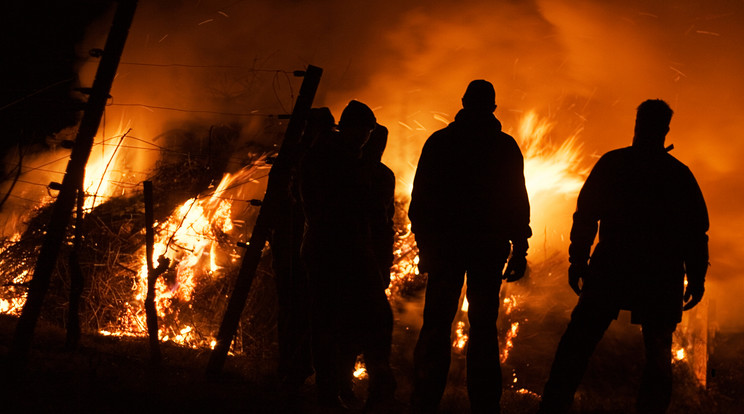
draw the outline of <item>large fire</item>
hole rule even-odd
[[[261,184],[259,178],[266,178],[262,171],[269,168],[261,157],[254,165],[245,167],[233,174],[226,174],[218,185],[204,194],[188,200],[176,208],[166,221],[154,225],[156,234],[153,261],[157,263],[165,258],[172,264],[173,277],[169,281],[162,277],[157,279],[155,301],[159,318],[169,320],[168,324],[160,328],[159,335],[161,340],[195,347],[214,346],[214,338],[196,329],[186,321],[181,321],[174,301],[184,304],[190,302],[200,280],[214,278],[226,268],[234,268],[239,264],[240,252],[235,243],[241,235],[232,233],[236,228],[233,218],[233,203],[243,203],[251,200],[235,200],[243,186],[257,186]],[[110,335],[134,335],[141,336],[147,334],[144,307],[144,302],[147,290],[147,265],[143,246],[141,250],[141,264],[133,290],[133,301],[126,303],[125,314],[111,327],[100,332]],[[242,226],[243,220],[235,218]]]
[[[250,221],[245,209],[235,209],[236,203],[250,202],[240,190],[248,185],[259,198],[270,165],[260,159],[232,173],[225,174],[218,184],[175,207],[170,215],[155,225],[155,241],[153,262],[167,260],[170,265],[167,273],[157,279],[155,303],[160,323],[159,340],[195,348],[211,348],[215,346],[214,329],[219,314],[195,316],[191,308],[194,295],[201,287],[233,273],[240,263],[241,251],[235,243],[245,239],[245,224]],[[531,241],[532,251],[561,251],[566,243],[548,244],[547,231],[539,232],[541,228],[557,231],[551,221],[571,207],[586,175],[579,129],[569,137],[559,137],[552,133],[557,120],[539,116],[538,111],[526,111],[512,133],[519,143],[525,159],[525,176],[533,214],[532,228],[538,230]],[[125,163],[127,148],[122,143],[131,131],[128,125],[127,130],[102,141],[101,155],[93,156],[86,172],[85,209],[87,213],[125,191],[122,186],[109,184],[134,181],[135,177],[128,177]],[[419,259],[414,237],[405,213],[405,194],[400,201],[396,221],[398,230],[394,250],[395,260],[387,293],[391,301],[404,300],[409,292],[423,288],[425,280],[418,270]],[[147,268],[144,244],[138,248],[138,269],[116,319],[99,327],[98,334],[118,336],[147,336],[144,303],[147,287]],[[503,323],[500,351],[500,361],[506,364],[514,348],[522,324],[530,324],[524,313],[514,312],[524,305],[519,293],[511,293],[506,286],[502,291],[500,319]],[[464,353],[468,342],[467,299],[463,297],[460,311],[453,329],[453,352]],[[688,332],[675,335],[673,361],[686,361],[694,345]],[[25,303],[25,294],[0,299],[0,312],[17,316]],[[362,359],[357,362],[354,376],[360,381],[368,376]],[[29,279],[27,270],[15,275],[11,282],[20,286]],[[519,387],[516,368],[512,373],[512,386],[524,393],[532,392]],[[533,263],[542,259],[533,253],[527,258]],[[700,351],[698,346],[696,364],[700,364]]]

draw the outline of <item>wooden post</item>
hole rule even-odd
[[[61,189],[53,206],[52,214],[30,284],[27,299],[18,322],[9,354],[12,360],[19,368],[25,365],[36,325],[42,306],[67,228],[75,201],[79,183],[83,182],[85,167],[89,158],[94,138],[97,132],[125,44],[137,4],[137,0],[119,0],[112,24],[97,71],[84,114],[81,120],[71,156],[67,166]]]
[[[68,308],[68,322],[66,340],[66,349],[73,350],[77,348],[80,339],[81,331],[79,317],[79,310],[80,300],[84,286],[84,276],[80,265],[79,256],[82,245],[82,237],[84,197],[83,183],[80,183],[77,192],[77,200],[74,242],[73,250],[69,258],[70,278],[70,296]]]
[[[222,369],[231,343],[236,331],[264,248],[267,240],[270,228],[271,216],[276,210],[275,202],[277,191],[286,191],[289,184],[289,176],[288,171],[295,156],[294,152],[304,128],[320,79],[322,72],[321,68],[310,65],[304,75],[304,79],[288,125],[283,142],[276,159],[269,174],[267,189],[249,242],[246,249],[234,289],[229,300],[225,314],[216,339],[216,344],[208,362],[207,371],[208,376],[218,375]]]
[[[161,354],[159,344],[158,329],[158,320],[157,311],[155,303],[155,285],[157,280],[158,274],[153,263],[154,246],[153,215],[153,189],[151,181],[144,181],[143,186],[145,209],[146,251],[147,273],[148,278],[147,293],[145,301],[146,320],[151,354],[151,363],[156,366],[160,364],[161,360]]]

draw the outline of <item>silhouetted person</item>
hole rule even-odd
[[[289,186],[286,191],[278,195],[277,209],[272,221],[272,230],[270,240],[278,301],[278,338],[279,354],[278,373],[281,380],[288,390],[296,390],[313,372],[311,345],[311,308],[307,273],[300,257],[300,251],[304,229],[304,216],[299,198],[298,178],[300,161],[316,141],[326,139],[331,134],[335,124],[333,116],[328,108],[312,108],[303,135],[295,147],[287,149],[291,153],[292,165],[289,171]]]
[[[467,273],[467,298],[469,305],[470,338],[467,351],[467,383],[472,412],[498,412],[502,385],[496,322],[500,303],[499,294],[504,266],[511,252],[511,257],[503,276],[509,282],[523,277],[526,268],[527,240],[531,235],[529,224],[529,204],[523,171],[523,157],[515,139],[501,131],[501,124],[493,114],[496,107],[494,87],[484,79],[470,82],[462,99],[463,108],[449,126],[433,134],[424,145],[414,180],[409,214],[419,250],[421,270],[428,273],[423,324],[414,353],[415,380],[412,404],[415,412],[434,412],[438,406],[445,388],[451,353],[451,325],[456,314],[465,273]]]
[[[354,401],[349,396],[353,393],[351,387],[355,362],[358,355],[363,354],[365,365],[370,378],[366,407],[367,411],[386,412],[393,406],[396,383],[390,365],[393,323],[393,314],[385,292],[390,283],[390,269],[393,264],[395,175],[381,160],[387,142],[388,132],[387,128],[378,124],[371,134],[369,139],[362,149],[362,158],[366,191],[366,219],[369,227],[368,234],[368,241],[375,264],[375,270],[363,272],[351,281],[357,284],[352,288],[356,292],[352,300],[359,306],[361,319],[349,322],[349,334],[346,341],[341,342],[344,361],[340,372],[344,380],[342,387],[342,399]]]
[[[395,213],[394,199],[395,189],[395,175],[381,160],[387,143],[388,131],[386,127],[378,124],[364,147],[362,156],[368,176],[369,188],[367,203],[370,241],[377,268],[378,282],[373,280],[369,292],[370,330],[368,339],[363,350],[365,361],[370,377],[367,405],[370,409],[378,408],[383,409],[393,400],[396,383],[390,365],[393,325],[393,314],[385,292],[390,283],[390,273],[394,258],[393,253],[395,231],[393,218]]]
[[[390,270],[394,261],[393,249],[395,232],[394,223],[395,206],[394,202],[395,188],[395,176],[392,170],[382,163],[382,157],[387,144],[388,134],[388,129],[384,126],[378,124],[363,148],[362,156],[368,170],[370,185],[369,203],[370,231],[371,240],[378,264],[382,284],[386,289],[390,282]]]
[[[619,310],[631,310],[631,322],[642,324],[646,361],[636,408],[642,413],[664,413],[669,405],[672,385],[671,355],[672,335],[681,319],[683,309],[690,309],[702,299],[708,263],[708,214],[702,194],[692,173],[686,166],[667,153],[664,144],[673,112],[665,102],[660,100],[647,100],[638,107],[632,146],[612,151],[601,157],[592,170],[579,195],[571,233],[569,283],[573,290],[580,295],[566,331],[560,341],[542,400],[540,413],[563,413],[568,411],[592,353],[612,320],[617,318]],[[590,251],[599,227],[599,241],[590,257]],[[685,273],[688,284],[685,289]]]
[[[368,344],[363,336],[388,322],[375,319],[379,315],[369,310],[386,300],[370,235],[370,221],[368,212],[369,190],[370,185],[366,165],[362,157],[362,149],[376,125],[374,114],[367,106],[357,101],[351,101],[344,110],[339,121],[338,132],[314,146],[308,154],[303,163],[300,187],[305,218],[305,232],[302,249],[302,255],[308,269],[313,297],[313,351],[319,402],[324,405],[340,405],[340,393],[348,394],[349,388],[347,370],[353,370],[353,360],[349,368],[349,356]],[[369,372],[371,382],[375,375],[374,368],[370,365]]]

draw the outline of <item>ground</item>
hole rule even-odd
[[[274,374],[273,353],[229,358],[221,378],[209,380],[204,375],[209,352],[163,344],[164,361],[159,369],[150,367],[147,341],[143,339],[102,337],[95,335],[84,335],[79,348],[73,352],[64,350],[64,330],[41,323],[37,328],[28,366],[23,373],[9,377],[4,369],[2,412],[54,413],[63,412],[88,413],[139,413],[176,411],[230,413],[326,413],[314,404],[311,379],[294,398],[283,392]],[[718,333],[709,363],[710,377],[707,390],[699,386],[684,365],[676,363],[674,401],[669,413],[739,413],[744,399],[744,362],[740,352],[744,345],[744,333]],[[601,344],[578,395],[574,413],[631,413],[635,380],[629,379],[640,366],[633,344],[629,344],[626,358],[617,358],[617,348]],[[541,361],[545,357],[531,349],[532,363],[523,361],[516,344],[513,360],[504,365],[505,379],[519,372],[518,388],[507,386],[502,401],[503,413],[530,413],[536,410],[547,364]],[[415,335],[398,332],[393,361],[399,385],[397,396],[401,403],[392,411],[407,412],[406,402],[410,393],[410,348]],[[463,381],[462,356],[455,355],[448,389],[441,405],[441,413],[463,413],[469,410]],[[5,316],[0,318],[0,351],[5,365],[16,319]],[[363,398],[365,382],[360,381],[357,392]],[[405,323],[399,323],[399,329],[406,331]]]

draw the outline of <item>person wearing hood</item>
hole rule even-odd
[[[519,280],[525,274],[528,239],[532,234],[529,224],[530,208],[525,184],[523,156],[515,140],[501,130],[501,124],[493,114],[496,108],[494,86],[486,80],[474,80],[468,86],[462,100],[463,109],[457,114],[454,122],[430,136],[423,147],[413,184],[409,214],[420,255],[419,269],[428,274],[425,298],[423,324],[414,353],[414,389],[411,402],[414,412],[435,412],[445,389],[451,350],[451,326],[458,309],[460,293],[467,272],[466,295],[469,305],[470,338],[467,353],[467,386],[472,412],[499,412],[502,383],[496,322],[500,303],[499,294],[502,278],[509,282]]]
[[[580,296],[568,326],[560,341],[542,399],[540,413],[567,413],[591,355],[606,330],[621,310],[630,310],[632,323],[641,324],[646,360],[637,401],[637,413],[665,413],[670,402],[672,386],[672,335],[681,319],[683,310],[691,309],[702,299],[708,263],[708,213],[702,193],[690,169],[667,152],[672,148],[664,146],[673,112],[666,102],[657,99],[644,101],[637,109],[634,139],[631,146],[610,151],[601,157],[593,168],[579,194],[570,237],[568,278],[570,287]],[[597,232],[600,240],[591,253]]]
[[[305,223],[301,255],[307,269],[311,294],[312,346],[316,388],[319,403],[329,409],[355,407],[357,403],[350,381],[357,353],[363,352],[368,360],[370,381],[370,406],[392,397],[395,388],[371,387],[381,382],[393,382],[392,373],[389,367],[389,343],[386,339],[387,328],[392,325],[392,316],[381,279],[379,263],[371,235],[369,167],[363,156],[363,149],[377,125],[373,111],[364,103],[352,99],[342,112],[336,132],[321,139],[312,146],[302,162],[299,187]]]

